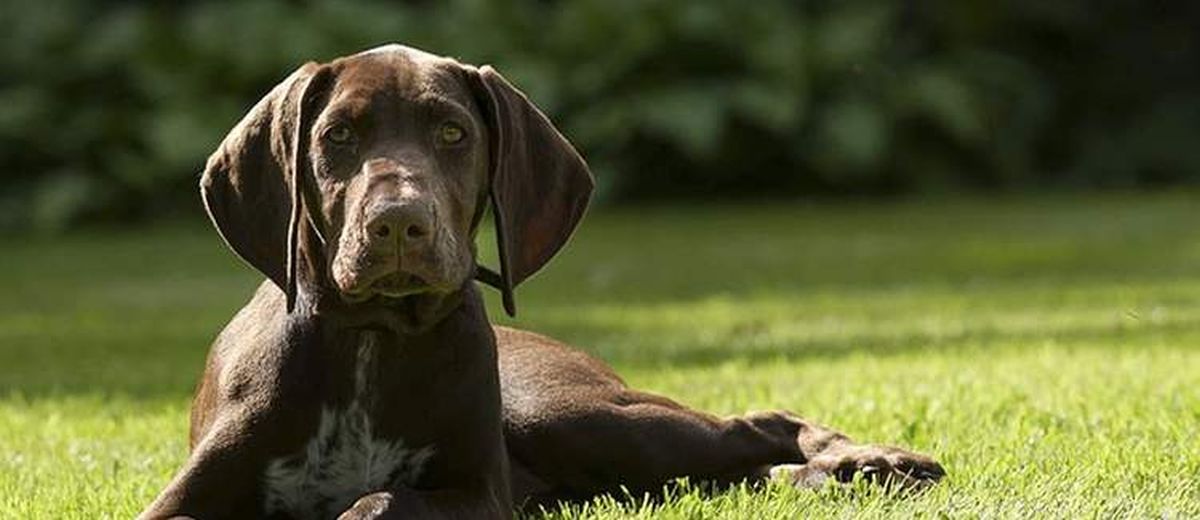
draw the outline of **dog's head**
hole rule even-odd
[[[208,161],[200,186],[207,210],[222,237],[237,254],[286,292],[289,310],[332,308],[368,320],[391,322],[404,331],[428,327],[476,273],[503,292],[506,311],[515,313],[512,289],[543,266],[562,247],[580,219],[592,191],[593,180],[582,158],[534,105],[490,67],[477,68],[399,45],[389,45],[323,64],[307,63],[268,93],[229,134]],[[501,272],[477,270],[474,236],[485,210],[491,205],[496,226]]]

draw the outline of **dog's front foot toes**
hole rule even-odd
[[[777,465],[769,469],[772,480],[782,481],[801,488],[814,488],[822,486],[831,479],[839,483],[848,483],[854,480],[855,475],[861,475],[863,479],[886,486],[910,490],[925,489],[943,478],[946,473],[942,466],[929,457],[893,447],[870,445],[835,447],[817,455],[806,463]]]

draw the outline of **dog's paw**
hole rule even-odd
[[[840,483],[851,483],[856,475],[861,475],[863,479],[887,486],[911,490],[917,490],[927,488],[945,476],[945,470],[932,458],[894,447],[871,445],[852,445],[833,448],[819,454],[804,464],[789,464],[773,466],[770,470],[771,479],[783,481],[797,487],[814,488],[822,486],[831,479]]]

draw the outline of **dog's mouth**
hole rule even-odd
[[[434,311],[445,295],[433,285],[420,276],[404,272],[397,272],[381,277],[360,290],[340,293],[341,298],[347,306],[343,309],[348,323],[370,329],[385,330],[402,333],[415,333],[427,329],[435,319]]]
[[[432,291],[433,287],[418,275],[401,272],[397,272],[382,277],[361,289],[342,293],[342,299],[351,304],[371,303],[392,304],[398,304],[415,296]]]

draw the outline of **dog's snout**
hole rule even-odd
[[[366,227],[368,232],[374,239],[388,243],[405,244],[410,244],[424,240],[429,236],[432,226],[432,216],[429,210],[424,205],[413,203],[391,203],[374,209],[368,219]]]

